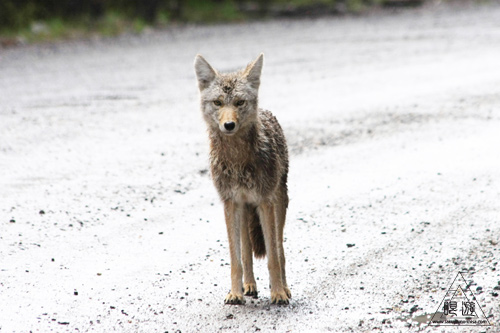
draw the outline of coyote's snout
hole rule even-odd
[[[238,129],[238,120],[237,109],[232,107],[222,107],[219,111],[219,128],[221,132],[227,135],[232,135],[236,133]]]
[[[258,258],[267,255],[271,286],[271,303],[288,304],[291,293],[286,282],[283,236],[288,200],[287,188],[288,156],[286,142],[281,128],[275,117],[269,112],[258,108],[258,92],[263,62],[263,54],[241,71],[233,73],[220,73],[213,69],[201,55],[195,57],[195,68],[201,99],[201,110],[209,131],[211,173],[215,186],[224,205],[224,212],[228,235],[231,263],[231,290],[224,301],[229,304],[244,304],[243,294],[256,297],[257,289],[253,271],[253,255]]]

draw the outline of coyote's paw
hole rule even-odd
[[[288,297],[288,298],[292,298],[292,295],[290,289],[288,287],[284,287],[285,292]]]
[[[237,305],[246,303],[245,302],[245,300],[242,294],[233,294],[231,291],[226,297],[224,303],[225,301],[225,304]]]
[[[247,296],[252,296],[255,298],[257,298],[258,294],[257,288],[255,283],[245,283],[244,286],[244,295]]]
[[[289,303],[289,297],[286,292],[284,288],[282,291],[276,292],[271,291],[271,303],[273,304],[284,305],[288,305]]]

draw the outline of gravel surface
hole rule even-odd
[[[0,332],[91,331],[106,332],[303,331],[393,332],[444,331],[427,325],[459,270],[465,275],[491,327],[466,327],[473,332],[499,332],[500,236],[500,3],[494,2],[477,6],[433,5],[397,13],[375,13],[359,17],[286,20],[250,24],[175,28],[147,35],[0,49]],[[229,253],[222,208],[208,174],[208,138],[199,110],[193,62],[198,52],[220,70],[235,70],[262,52],[266,54],[261,90],[261,106],[273,111],[282,124],[289,143],[291,158],[289,184],[291,201],[285,230],[288,277],[293,296],[289,306],[270,306],[266,261],[256,261],[256,274],[260,295],[243,306],[229,306],[222,303],[230,287]]]

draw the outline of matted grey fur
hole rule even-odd
[[[268,111],[258,108],[258,93],[263,62],[263,53],[256,60],[247,65],[246,69],[233,73],[220,73],[211,67],[201,55],[195,57],[195,67],[201,99],[201,110],[208,129],[210,144],[210,164],[213,181],[223,203],[230,249],[232,287],[224,302],[230,304],[244,304],[243,294],[256,297],[257,291],[253,270],[252,252],[257,257],[264,257],[267,253],[271,287],[271,303],[288,304],[291,294],[286,281],[283,241],[283,232],[288,204],[287,184],[288,166],[288,154],[286,142],[283,132],[276,118]]]

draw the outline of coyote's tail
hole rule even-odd
[[[250,211],[249,225],[249,229],[250,239],[255,258],[261,258],[265,257],[266,253],[266,249],[264,239],[262,228],[260,221],[259,215],[258,215],[256,207],[252,207],[248,210]]]

